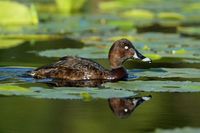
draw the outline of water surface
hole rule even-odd
[[[1,105],[0,115],[1,119],[0,124],[0,131],[4,133],[36,133],[53,133],[57,132],[64,133],[68,132],[79,133],[81,132],[86,133],[99,133],[103,132],[107,133],[112,132],[122,133],[139,132],[149,132],[153,131],[157,128],[169,128],[184,127],[188,126],[193,127],[200,127],[200,116],[199,112],[200,110],[199,93],[151,93],[153,98],[140,106],[126,119],[121,119],[112,113],[108,105],[108,100],[97,99],[87,102],[80,100],[59,100],[37,99],[25,97],[10,97],[0,96],[0,107]]]

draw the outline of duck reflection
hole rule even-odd
[[[149,100],[153,97],[150,95],[148,96],[139,97],[119,98],[112,98],[108,99],[109,106],[112,111],[117,117],[121,118],[125,118],[129,117],[132,112],[140,105],[144,102]]]

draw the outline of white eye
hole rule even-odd
[[[126,49],[129,49],[129,47],[127,46],[123,47]]]
[[[124,112],[128,112],[128,109],[126,108],[125,107]]]

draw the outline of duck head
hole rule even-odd
[[[117,68],[122,67],[123,62],[130,58],[140,60],[144,62],[148,62],[150,63],[152,62],[151,59],[144,56],[137,50],[129,40],[125,39],[121,39],[116,41],[115,41],[110,49],[109,54],[109,59],[112,70],[113,69]]]

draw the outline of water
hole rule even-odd
[[[196,45],[198,40],[180,38],[175,34],[157,34],[153,33],[147,34],[134,35],[137,41],[143,44],[136,44],[141,51],[144,44],[156,43],[154,45],[162,45],[161,50],[152,47],[152,50],[163,53],[170,55],[168,49],[172,47],[177,48],[193,49],[188,53],[189,58],[182,55],[173,55],[173,57],[166,57],[156,60],[151,64],[146,64],[135,61],[126,61],[125,66],[129,71],[129,78],[125,81],[115,86],[111,84],[109,87],[91,88],[71,88],[67,87],[63,88],[55,87],[46,83],[51,82],[51,79],[40,80],[27,77],[25,73],[37,67],[51,63],[59,59],[54,57],[50,58],[40,56],[36,53],[43,51],[69,48],[74,49],[80,49],[80,53],[88,55],[88,58],[102,54],[107,55],[108,48],[107,43],[108,37],[117,36],[121,36],[121,33],[114,33],[110,31],[113,34],[99,32],[95,33],[89,32],[85,35],[85,30],[84,35],[78,38],[87,40],[91,33],[101,37],[104,44],[98,41],[91,44],[84,43],[72,39],[66,38],[59,40],[33,41],[23,41],[20,45],[6,49],[0,49],[0,129],[0,133],[56,133],[54,132],[64,133],[68,132],[73,133],[105,133],[109,132],[122,133],[131,133],[152,132],[159,128],[164,129],[171,129],[179,127],[200,127],[200,93],[183,93],[183,90],[189,91],[190,89],[199,91],[199,86],[194,86],[194,83],[199,83],[200,77],[198,76],[200,65],[197,54],[197,58],[190,58],[197,53],[191,51],[198,48]],[[118,98],[139,96],[152,95],[152,99],[143,103],[135,109],[132,113],[128,114],[126,118],[121,118],[112,112],[109,106],[108,99],[112,97]],[[104,58],[99,58],[94,60],[107,68],[109,68],[108,60]],[[129,90],[129,87],[149,91],[159,90],[159,93],[147,92],[136,92]],[[85,51],[80,48],[91,47],[98,50],[96,52]],[[170,90],[177,91],[182,93],[166,92],[166,88]],[[138,84],[143,85],[140,89],[137,85],[137,81],[144,81]],[[182,46],[182,42],[187,43],[191,44],[186,47]],[[189,86],[181,83],[183,82],[189,82]],[[160,82],[153,86],[154,81]],[[131,109],[132,107],[127,103],[126,105]],[[132,37],[132,33],[126,33]],[[170,81],[174,81],[174,84],[170,84]],[[174,69],[182,71],[176,72]],[[165,91],[164,93],[160,93],[160,91]],[[78,33],[81,35],[84,33]],[[145,36],[147,37],[145,41]],[[95,41],[91,39],[90,41]],[[91,54],[86,53],[91,52]]]
[[[79,132],[88,133],[94,133],[106,132],[104,133],[115,132],[119,133],[124,132],[124,133],[137,132],[149,132],[153,131],[157,128],[172,128],[189,126],[192,127],[200,127],[200,116],[199,112],[200,110],[199,93],[151,93],[153,98],[140,106],[126,119],[121,119],[115,116],[110,109],[108,105],[108,100],[100,100],[100,99],[89,101],[91,102],[85,102],[81,100],[58,100],[36,99],[25,97],[8,97],[0,96],[0,107],[1,105],[0,116],[1,117],[0,126],[1,132],[6,133],[27,133],[25,132],[34,133],[53,133],[58,132],[62,133],[66,132],[81,133]]]
[[[66,132],[81,133],[101,133],[114,132],[118,133],[143,132],[152,132],[158,128],[171,129],[179,127],[200,127],[200,93],[154,93],[150,92],[148,93],[136,92],[143,96],[148,95],[152,95],[152,99],[144,103],[137,108],[133,112],[129,117],[122,119],[115,115],[110,109],[107,98],[99,98],[95,95],[92,99],[89,93],[80,93],[80,90],[74,90],[67,88],[60,91],[63,95],[56,93],[55,95],[52,93],[48,93],[54,91],[51,86],[45,84],[46,80],[36,80],[32,78],[23,76],[25,72],[33,69],[33,67],[38,67],[55,61],[59,58],[53,58],[41,57],[34,53],[48,49],[73,48],[80,48],[84,47],[84,44],[70,39],[63,39],[65,40],[45,41],[37,41],[33,44],[30,42],[25,42],[19,46],[8,49],[0,49],[0,67],[0,83],[4,89],[8,88],[14,90],[14,94],[19,96],[10,96],[10,93],[2,93],[0,96],[0,119],[0,132],[5,133],[53,133],[58,132],[62,133]],[[128,61],[125,65],[129,70],[129,74],[145,72],[151,68],[156,68],[151,71],[160,75],[166,72],[163,68],[190,68],[199,69],[199,63],[189,63],[181,62],[182,58],[163,58],[154,62],[150,65],[146,65],[139,62]],[[136,80],[147,81],[189,81],[200,82],[198,77],[183,78],[171,77],[158,77],[149,75],[148,77],[143,77],[131,75],[128,80],[132,81]],[[120,96],[129,94],[132,95],[132,91],[123,92],[123,88],[115,93],[115,89],[112,90],[110,89],[114,95]],[[38,98],[33,98],[32,93],[24,93],[29,90],[39,94],[43,90],[45,94]],[[103,64],[107,69],[109,65],[107,59],[98,59],[96,61]],[[171,86],[167,84],[165,86],[169,88],[176,88],[176,86]],[[99,92],[100,92],[106,88],[99,88]],[[91,90],[92,94],[97,90]],[[20,93],[16,90],[20,88]],[[58,99],[59,95],[63,98]],[[68,98],[63,99],[64,95]],[[70,93],[76,93],[71,96]],[[100,95],[104,96],[105,92]],[[67,46],[63,44],[67,42]],[[50,94],[50,98],[46,96]],[[79,88],[83,90],[86,88]],[[83,98],[79,99],[81,95]]]

